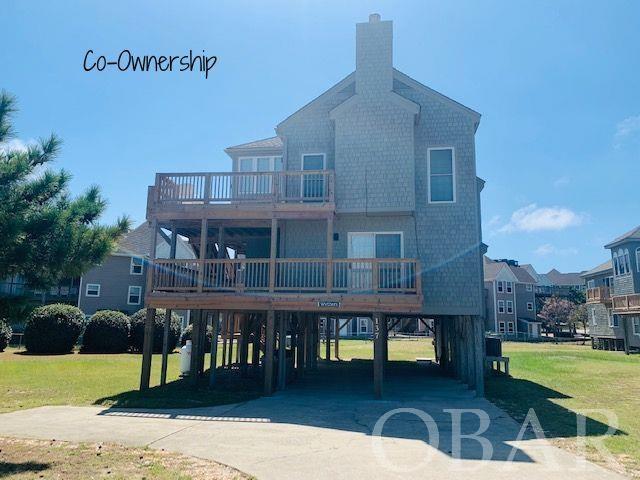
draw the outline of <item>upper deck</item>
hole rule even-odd
[[[236,172],[178,173],[156,173],[155,185],[149,187],[147,207],[147,219],[167,220],[176,218],[185,219],[217,218],[221,219],[306,218],[324,218],[335,213],[334,187],[335,179],[333,170],[304,170],[300,171]]]

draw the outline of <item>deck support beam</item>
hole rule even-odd
[[[145,324],[144,331],[142,363],[140,385],[140,390],[145,390],[149,388],[151,368],[153,347],[153,342],[155,322],[156,309],[152,308],[148,308],[146,312]]]
[[[384,343],[386,343],[386,317],[380,313],[373,313],[374,347],[374,358],[373,363],[374,375],[374,392],[375,398],[381,399],[383,395],[384,369]]]
[[[268,396],[273,393],[274,354],[275,332],[275,313],[272,309],[267,312],[266,330],[265,339],[266,337],[264,369],[264,394]]]
[[[287,325],[285,314],[285,312],[279,312],[278,319],[278,390],[284,390],[286,385],[286,335]]]
[[[327,316],[325,319],[325,359],[327,362],[331,360],[331,324],[333,320],[331,317]]]
[[[166,384],[168,361],[168,343],[170,328],[172,313],[172,309],[166,309],[165,314],[165,319],[163,327],[163,338],[162,357],[161,372],[160,385],[162,386]],[[174,222],[171,227],[170,249],[169,256],[170,259],[175,259],[176,255],[177,239],[177,229]]]
[[[278,219],[274,217],[271,221],[271,234],[270,247],[269,270],[269,292],[274,292],[275,288],[276,267],[277,245]]]
[[[217,359],[218,339],[219,332],[220,328],[220,320],[219,322],[220,312],[217,310],[213,312],[212,319],[212,332],[211,351],[209,379],[209,386],[211,387],[215,386],[216,380]]]
[[[197,385],[199,374],[199,364],[200,352],[202,343],[200,338],[201,334],[201,324],[202,310],[193,310],[191,314],[192,322],[192,349],[190,365],[190,379],[192,385]]]
[[[484,326],[484,319],[481,315],[472,317],[474,329],[473,330],[474,351],[475,359],[474,357],[475,369],[475,389],[477,397],[484,397],[485,392],[484,387],[485,349]]]

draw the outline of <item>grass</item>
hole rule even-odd
[[[486,396],[522,422],[530,407],[534,409],[547,436],[563,448],[576,449],[576,412],[592,409],[610,409],[617,415],[621,434],[605,438],[604,444],[626,468],[626,473],[640,477],[640,356],[627,356],[618,352],[593,351],[588,345],[504,343],[504,354],[511,358],[511,376],[490,376],[487,381]],[[231,382],[212,392],[206,388],[188,389],[178,380],[164,387],[158,387],[160,356],[153,356],[152,388],[144,394],[137,392],[141,356],[132,354],[112,355],[97,355],[29,356],[10,350],[0,355],[0,412],[46,405],[107,405],[149,407],[180,407],[214,405],[246,400],[260,395],[261,387],[259,379],[242,383]],[[391,360],[414,360],[418,357],[434,357],[430,339],[390,341],[389,356]],[[372,358],[372,341],[344,340],[340,341],[341,359]],[[605,432],[608,426],[607,419],[600,414],[588,413],[587,434],[594,439]],[[179,355],[170,355],[168,379],[178,378]],[[603,458],[591,447],[589,454],[591,459],[603,462]],[[324,356],[324,344],[320,350]]]
[[[0,437],[0,478],[9,478],[13,480],[24,480],[38,478],[73,480],[95,479],[132,480],[200,480],[209,479],[224,480],[247,479],[247,476],[229,467],[213,462],[157,450],[126,447],[108,444],[80,444],[56,441],[25,440],[4,438]]]

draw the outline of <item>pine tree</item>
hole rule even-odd
[[[2,90],[0,96],[0,277],[21,275],[29,285],[35,288],[45,288],[58,283],[61,279],[76,277],[102,261],[112,250],[120,236],[128,231],[130,222],[127,217],[119,218],[115,225],[105,226],[97,223],[106,206],[106,202],[102,197],[98,187],[94,186],[76,198],[71,198],[68,191],[70,176],[65,170],[55,171],[47,168],[60,151],[61,140],[53,134],[26,148],[11,148],[9,141],[16,137],[12,121],[17,110],[15,97]]]

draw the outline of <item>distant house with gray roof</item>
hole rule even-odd
[[[540,337],[540,322],[537,318],[536,313],[535,288],[536,280],[525,268],[521,267],[513,260],[496,261],[484,256],[484,277],[486,297],[486,330],[508,337],[527,339],[535,339]]]
[[[153,231],[149,224],[145,222],[125,235],[118,243],[116,250],[99,265],[86,272],[80,279],[78,306],[86,315],[91,315],[99,310],[116,310],[131,314],[144,307],[144,301],[146,286],[146,269],[150,254]],[[170,233],[160,230],[157,239],[157,258],[169,258],[171,245]],[[175,257],[184,259],[195,258],[193,248],[185,241],[178,237],[176,241],[176,253]]]
[[[593,348],[607,350],[623,350],[627,352],[640,350],[640,225],[604,246],[610,250],[610,259],[582,275],[587,287],[586,291],[589,325]]]

